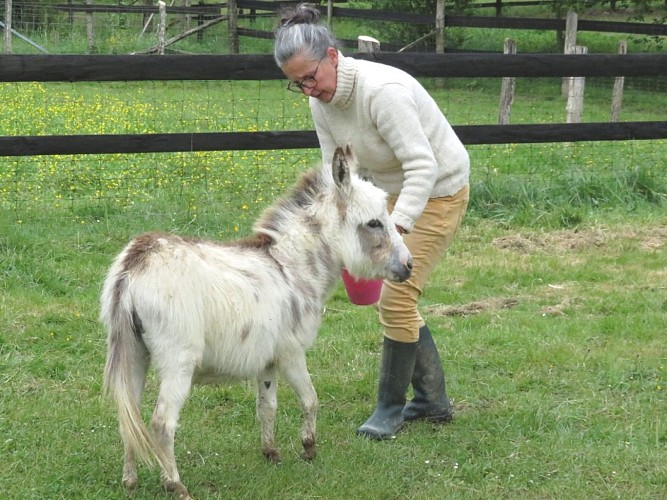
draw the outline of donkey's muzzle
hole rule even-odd
[[[392,266],[392,276],[389,281],[399,282],[403,282],[410,278],[412,272],[413,262],[411,256],[405,263],[397,266]]]

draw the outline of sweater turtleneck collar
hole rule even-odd
[[[355,87],[357,75],[357,70],[356,59],[349,57],[345,57],[339,50],[338,54],[337,77],[337,85],[335,95],[330,103],[340,109],[344,109],[350,105]]]

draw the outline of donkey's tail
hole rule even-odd
[[[143,421],[135,392],[144,379],[148,355],[133,317],[129,295],[123,292],[126,284],[121,277],[113,284],[107,282],[102,297],[101,320],[105,323],[108,333],[108,346],[106,362],[104,370],[104,393],[111,396],[118,410],[120,433],[124,443],[139,459],[152,466],[157,462],[163,469],[166,461],[163,457],[163,453]]]

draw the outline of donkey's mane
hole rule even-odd
[[[255,237],[261,240],[268,237],[274,240],[278,236],[294,225],[295,221],[315,202],[319,195],[323,193],[331,183],[328,176],[324,172],[322,168],[308,171],[302,174],[289,193],[264,211],[261,216],[254,224]]]

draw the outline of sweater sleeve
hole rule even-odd
[[[321,151],[322,161],[325,166],[331,164],[335,150],[338,146],[335,142],[332,132],[329,128],[328,123],[325,117],[326,109],[322,106],[314,99],[310,98],[309,102],[312,115]]]
[[[407,232],[411,232],[416,221],[421,215],[432,192],[437,176],[438,166],[430,144],[423,127],[416,102],[411,91],[399,82],[379,86],[373,94],[370,109],[372,121],[376,124],[379,133],[389,146],[400,163],[403,174],[403,183],[391,216],[394,223],[404,228]]]

